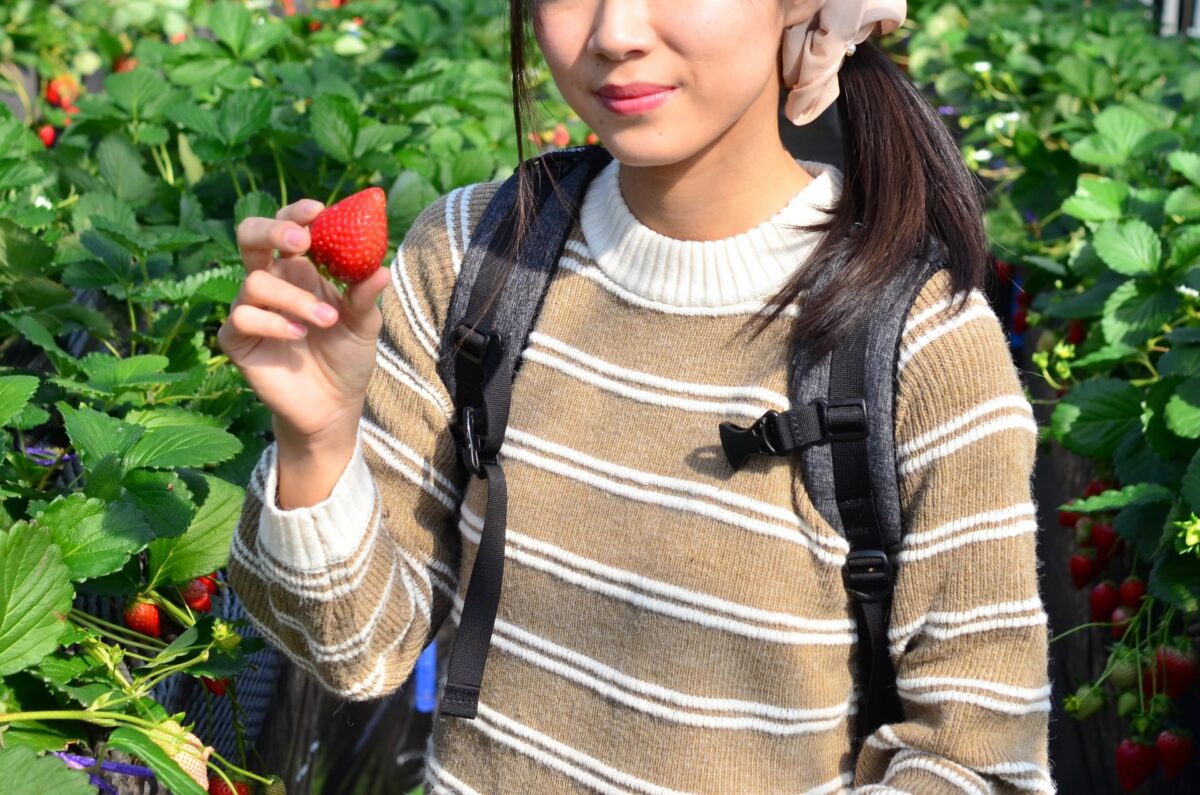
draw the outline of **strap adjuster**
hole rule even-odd
[[[464,407],[461,412],[461,424],[459,430],[458,448],[463,465],[473,476],[482,478],[486,476],[481,453],[482,444],[476,424],[477,407]]]
[[[490,334],[483,333],[463,322],[456,328],[453,335],[457,355],[476,365],[481,365],[488,353],[490,347],[500,343],[500,335],[497,331]]]
[[[849,593],[863,601],[879,601],[889,596],[892,591],[894,572],[889,556],[883,550],[854,550],[849,553],[842,571],[844,586]]]
[[[816,407],[822,431],[827,441],[851,441],[866,438],[869,433],[865,399],[861,397],[832,399],[820,398],[812,401]]]
[[[748,428],[725,421],[718,426],[722,447],[731,466],[735,471],[741,468],[749,457],[756,454],[778,455],[783,443],[774,434],[774,421],[780,414],[774,410],[769,410]]]

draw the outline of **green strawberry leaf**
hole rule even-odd
[[[239,439],[223,429],[218,419],[194,412],[177,409],[159,409],[131,410],[126,419],[145,427],[145,433],[134,443],[125,456],[125,464],[128,469],[143,468],[163,469],[181,467],[199,467],[228,460],[243,448]]]
[[[132,505],[121,503],[106,504],[103,500],[89,498],[78,491],[65,497],[56,498],[47,508],[35,514],[33,520],[37,526],[47,528],[60,549],[71,579],[76,581],[106,575],[120,570],[132,554],[144,549],[154,536],[143,516]]]
[[[8,531],[0,534],[0,676],[5,676],[37,663],[56,648],[66,626],[66,615],[72,604],[74,593],[61,550],[53,543],[50,535],[24,522],[19,522]]]
[[[57,795],[95,795],[96,789],[91,785],[87,774],[82,771],[69,769],[58,757],[36,755],[33,748],[22,745],[15,745],[0,751],[0,795],[28,795],[32,793],[53,793]],[[197,786],[195,793],[199,795],[200,791]]]
[[[1188,151],[1177,151],[1171,153],[1168,158],[1168,162],[1173,169],[1184,176],[1195,185],[1200,186],[1200,154]]]
[[[1110,269],[1127,276],[1137,276],[1155,272],[1162,257],[1161,238],[1143,221],[1136,219],[1124,223],[1106,222],[1097,229],[1094,238],[1094,244],[1098,255]]]
[[[245,489],[205,473],[189,472],[184,475],[196,497],[198,509],[187,530],[180,537],[155,540],[149,546],[149,578],[152,585],[164,583],[182,584],[193,578],[225,566],[228,561],[228,552],[244,499]]]
[[[0,376],[0,425],[7,425],[22,412],[37,389],[40,381],[36,376],[22,375],[15,376]]]
[[[157,538],[177,537],[185,532],[195,515],[196,510],[189,487],[173,470],[158,471],[141,469],[128,472],[123,481],[126,492],[123,498],[136,507],[140,511]]]
[[[73,408],[61,400],[56,406],[64,418],[64,424],[73,446],[80,456],[84,466],[89,469],[98,464],[101,458],[110,453],[123,457],[147,429],[133,422],[123,421],[104,413],[88,408]]]
[[[1166,554],[1156,560],[1148,579],[1147,590],[1151,595],[1167,604],[1175,606],[1187,613],[1194,613],[1200,610],[1200,557],[1193,555]]]
[[[1146,280],[1130,280],[1116,289],[1106,302],[1101,324],[1106,340],[1110,343],[1137,346],[1162,333],[1164,325],[1173,318],[1180,304],[1180,296],[1171,286],[1160,287]]]
[[[1130,505],[1157,502],[1171,502],[1174,498],[1174,492],[1164,486],[1150,483],[1138,483],[1125,486],[1118,490],[1110,490],[1085,499],[1071,501],[1068,508],[1060,505],[1058,510],[1069,510],[1073,512],[1088,514],[1116,510]]]
[[[1200,438],[1200,378],[1194,377],[1182,383],[1166,403],[1165,418],[1168,428],[1178,436],[1189,439]]]
[[[315,99],[310,109],[310,121],[312,135],[319,147],[339,162],[350,163],[354,158],[359,128],[359,112],[355,103],[347,98],[337,94],[322,94]]]
[[[1167,214],[1180,221],[1188,221],[1200,219],[1200,189],[1195,186],[1184,186],[1172,192],[1166,202],[1164,209]]]
[[[1051,417],[1051,428],[1054,435],[1064,446],[1073,451],[1092,458],[1110,458],[1120,440],[1131,430],[1140,426],[1141,394],[1137,388],[1121,380],[1109,378],[1099,378],[1082,382],[1070,391],[1056,407]]]
[[[1129,196],[1131,188],[1128,183],[1091,175],[1081,175],[1078,180],[1075,194],[1067,199],[1062,206],[1063,212],[1080,220],[1097,222],[1111,220],[1119,220],[1122,216],[1122,205]]]

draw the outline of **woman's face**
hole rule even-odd
[[[778,55],[785,23],[783,5],[779,0],[533,0],[535,33],[544,57],[564,98],[621,162],[638,167],[677,163],[719,142],[718,146],[743,147],[749,136],[778,135],[776,123],[780,83]]]

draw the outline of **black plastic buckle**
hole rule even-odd
[[[499,333],[488,334],[482,333],[466,324],[461,324],[455,329],[454,341],[457,353],[475,365],[481,365],[487,354],[490,345],[499,343]]]
[[[476,407],[464,407],[461,412],[461,418],[460,439],[458,445],[461,460],[464,466],[472,475],[482,478],[485,474],[480,455],[481,441],[476,426]]]
[[[760,417],[753,425],[748,428],[725,421],[719,425],[719,430],[722,447],[731,466],[735,471],[741,468],[749,457],[756,454],[779,455],[780,442],[772,439],[768,424],[778,416],[778,411],[770,410]]]
[[[887,597],[892,591],[894,573],[889,556],[883,550],[857,550],[849,553],[842,571],[844,588],[850,593],[862,601],[878,601]]]
[[[827,441],[851,441],[866,438],[869,432],[866,410],[865,399],[860,397],[831,399],[820,398],[812,401],[816,405],[822,432]]]

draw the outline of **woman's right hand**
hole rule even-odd
[[[382,267],[364,281],[349,286],[344,295],[303,255],[311,243],[307,227],[324,207],[320,202],[305,199],[281,208],[275,219],[248,217],[237,226],[237,241],[247,275],[224,323],[217,333],[218,343],[274,417],[275,434],[298,446],[316,447],[327,440],[333,444],[353,444],[374,363],[382,315],[375,301],[389,281],[389,269]],[[332,309],[325,317],[319,312]]]

